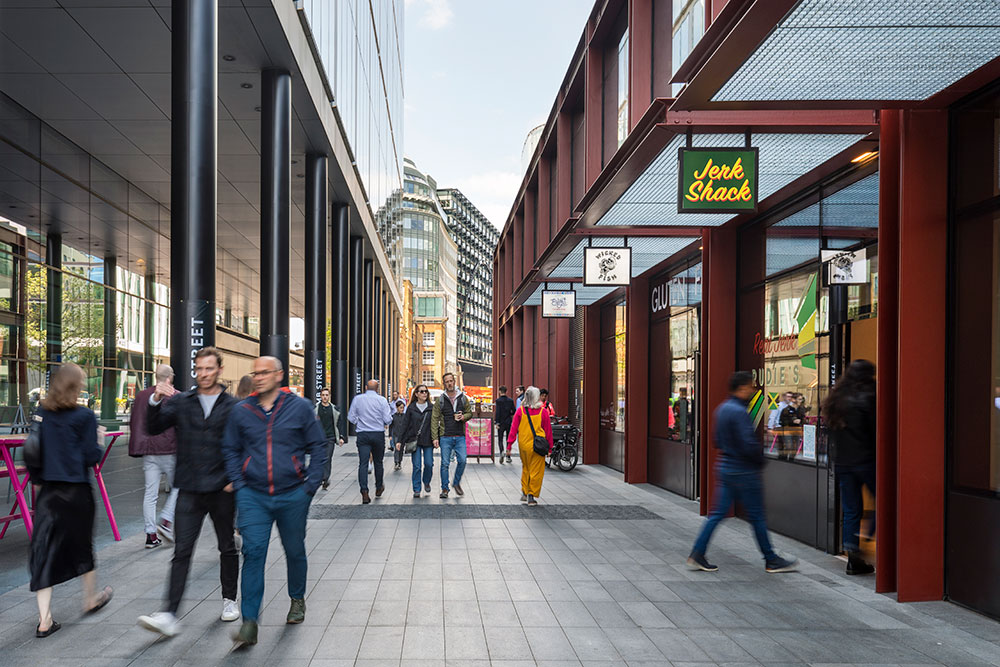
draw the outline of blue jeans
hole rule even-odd
[[[452,453],[454,453],[457,459],[457,464],[455,469],[454,484],[459,485],[466,465],[467,453],[466,440],[464,436],[440,436],[441,464],[441,485],[442,490],[449,490],[449,471]]]
[[[364,492],[368,492],[368,461],[373,460],[376,488],[382,488],[384,477],[383,459],[385,451],[385,436],[383,432],[371,431],[359,431],[356,441],[359,457],[358,477],[360,490]]]
[[[849,552],[857,552],[859,548],[859,539],[860,525],[864,510],[862,487],[867,486],[873,495],[876,491],[876,471],[874,463],[858,465],[835,465],[835,473],[840,487],[843,516],[842,531],[842,539],[845,550]]]
[[[711,537],[716,527],[728,514],[734,503],[738,502],[743,507],[747,520],[753,528],[758,545],[766,561],[769,562],[777,557],[769,540],[763,502],[763,487],[761,473],[757,471],[736,471],[716,470],[717,478],[714,503],[692,550],[692,554],[705,555]]]
[[[243,542],[242,591],[241,611],[244,621],[258,621],[263,596],[267,553],[271,535],[272,525],[276,523],[284,551],[287,566],[288,592],[290,598],[304,599],[307,575],[307,558],[305,546],[306,521],[312,497],[306,493],[304,484],[295,489],[275,496],[253,490],[244,486],[237,491],[238,525]]]
[[[411,454],[411,459],[413,467],[412,476],[413,489],[416,494],[421,491],[421,481],[425,484],[430,484],[432,479],[434,451],[433,447],[417,447],[415,451]]]

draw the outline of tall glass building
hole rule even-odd
[[[158,363],[174,360],[178,387],[189,387],[188,360],[198,347],[214,344],[225,353],[224,380],[234,383],[260,353],[274,352],[286,359],[290,384],[309,394],[321,383],[335,386],[335,402],[346,408],[349,378],[378,377],[398,387],[395,349],[402,302],[395,270],[378,235],[374,212],[402,188],[403,0],[230,3],[196,0],[111,7],[97,0],[58,4],[0,1],[0,349],[0,425],[18,405],[30,407],[43,392],[52,366],[69,360],[83,365],[89,379],[83,399],[108,419],[121,418]]]
[[[468,385],[487,386],[492,385],[492,317],[493,287],[492,260],[499,236],[498,230],[468,199],[460,190],[452,188],[437,190],[438,198],[445,213],[447,226],[458,247],[458,284],[457,288],[458,332],[458,361],[462,369],[464,381]]]

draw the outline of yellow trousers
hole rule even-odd
[[[520,457],[522,464],[522,493],[536,498],[540,496],[545,469],[545,457],[534,452],[531,440],[524,442],[519,438],[518,442]]]

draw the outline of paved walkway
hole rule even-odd
[[[32,594],[23,585],[0,596],[0,665],[229,665],[333,666],[348,665],[566,665],[830,665],[1000,665],[1000,624],[945,602],[901,605],[873,591],[873,577],[846,578],[841,561],[776,535],[776,548],[802,558],[801,573],[768,576],[745,523],[731,519],[717,532],[710,554],[721,570],[715,574],[687,572],[682,566],[700,521],[695,504],[653,487],[624,485],[619,476],[599,466],[547,474],[539,509],[530,509],[518,503],[520,467],[469,462],[462,498],[437,499],[437,462],[433,496],[413,500],[407,461],[402,472],[387,471],[387,494],[368,507],[357,506],[356,459],[347,446],[334,457],[334,484],[314,500],[313,517],[308,528],[309,577],[306,624],[284,626],[287,601],[283,556],[275,533],[270,553],[259,645],[229,654],[235,624],[223,624],[214,537],[207,524],[198,547],[182,612],[183,634],[163,641],[134,625],[137,616],[160,608],[171,549],[144,550],[141,530],[98,551],[100,581],[117,587],[114,602],[96,616],[81,616],[79,586],[75,581],[56,588],[54,613],[64,629],[44,641],[32,637],[37,614]],[[505,518],[482,518],[493,512]]]

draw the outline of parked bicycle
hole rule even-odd
[[[554,465],[563,471],[571,471],[576,467],[579,457],[577,444],[579,439],[579,431],[568,419],[569,418],[554,418],[552,423],[553,447],[546,465],[549,466]]]

